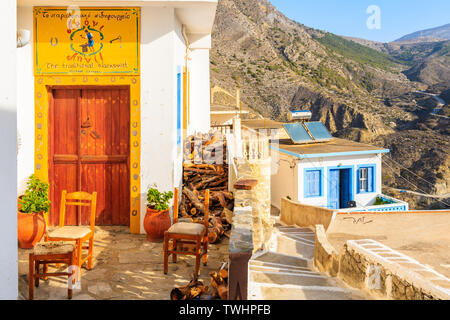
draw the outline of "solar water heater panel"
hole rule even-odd
[[[289,124],[283,124],[283,126],[291,139],[294,143],[305,143],[314,141],[312,139],[306,130],[301,123],[291,123]]]
[[[308,129],[316,141],[325,141],[330,140],[333,138],[332,137],[328,130],[322,122],[307,122],[305,124]]]

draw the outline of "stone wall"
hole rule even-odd
[[[333,218],[334,211],[329,209],[320,207],[312,206],[289,200],[286,198],[281,198],[281,215],[280,220],[289,225],[296,225],[302,227],[313,227],[313,228],[317,225],[323,225],[325,229],[327,229]]]
[[[353,243],[349,241],[344,247],[340,257],[339,277],[351,286],[362,289],[377,297],[399,300],[437,300],[450,298],[450,293],[445,294],[445,292],[441,290],[425,279],[422,278],[411,269],[404,267],[385,261],[376,256],[363,252]]]
[[[253,190],[235,190],[234,194],[236,207],[252,207],[252,232],[253,250],[254,252],[265,249],[270,247],[269,241],[272,235],[273,223],[270,213],[271,206],[270,191],[271,165],[271,158],[261,160],[246,160],[242,159],[236,160],[237,180],[242,179],[254,179],[259,181]]]
[[[338,253],[332,245],[328,241],[326,235],[325,230],[323,225],[316,225],[315,239],[314,256],[314,263],[319,271],[326,273],[333,277],[336,277],[339,271]]]
[[[327,239],[323,225],[316,225],[314,264],[320,271],[340,279],[351,286],[367,292],[372,296],[383,299],[406,300],[450,300],[450,280],[431,269],[404,255],[395,251],[384,245],[373,240],[349,240],[339,254]]]

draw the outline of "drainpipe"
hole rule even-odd
[[[183,24],[182,27],[182,35],[185,43],[186,49],[185,58],[186,68],[188,63],[189,57],[190,45],[186,32],[186,25]]]
[[[190,45],[186,32],[186,25],[182,24],[182,34],[185,44],[186,49],[185,56],[185,64],[187,79],[188,83],[187,84],[187,107],[186,109],[187,113],[186,117],[188,126],[190,123],[190,105],[189,88],[190,82],[189,84],[188,69],[188,61],[190,60],[189,56],[190,50]]]

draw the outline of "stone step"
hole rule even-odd
[[[307,268],[308,266],[308,260],[301,257],[296,256],[292,256],[281,253],[273,252],[267,252],[251,260],[251,262],[255,261],[269,263],[282,265],[287,266],[302,267]]]
[[[285,225],[280,223],[276,223],[275,222],[274,227],[280,230],[292,230],[306,232],[314,233],[315,232],[311,229],[305,227],[291,226]]]
[[[281,285],[309,286],[334,286],[334,283],[327,278],[317,273],[312,272],[310,273],[303,273],[281,272],[255,271],[250,271],[250,278],[253,282],[257,283],[261,283]]]
[[[249,300],[359,300],[360,296],[341,288],[333,287],[296,286],[286,285],[278,286],[280,285],[269,285],[261,284],[254,287],[250,293]]]
[[[284,233],[279,233],[276,238],[276,244],[274,250],[278,253],[280,253],[292,256],[300,257],[308,260],[314,258],[314,241],[308,238],[303,238],[299,236],[288,235],[282,234]]]
[[[286,266],[266,265],[256,265],[250,264],[250,270],[254,271],[267,272],[287,272],[299,274],[315,274],[315,272],[307,268],[294,268]]]
[[[283,268],[291,270],[304,271],[311,271],[310,267],[303,267],[299,266],[282,264],[278,263],[266,262],[254,260],[251,260],[249,263],[250,266],[254,266],[272,268]]]

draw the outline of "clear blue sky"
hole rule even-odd
[[[371,40],[384,42],[393,41],[407,34],[417,31],[435,27],[450,23],[450,0],[268,0],[288,17],[309,27],[328,31],[340,35],[359,37]],[[365,12],[370,5],[377,5],[380,9],[380,29],[369,29],[365,23],[371,15]]]

